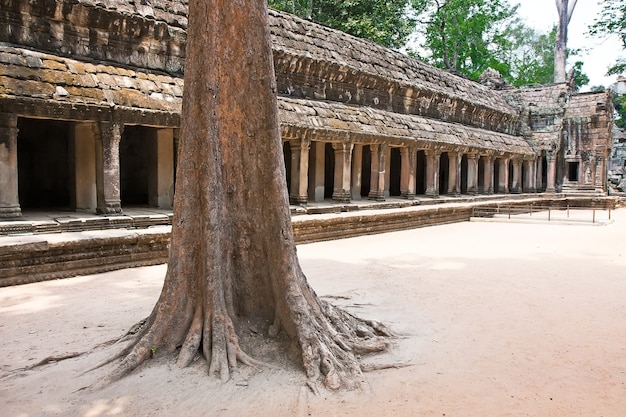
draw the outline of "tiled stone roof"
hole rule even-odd
[[[7,98],[23,98],[46,101],[49,108],[62,104],[90,106],[132,111],[149,111],[180,114],[182,100],[183,80],[179,78],[136,71],[106,65],[86,63],[49,54],[16,48],[0,44],[0,104]],[[335,141],[346,139],[368,143],[387,141],[398,145],[415,143],[425,147],[443,145],[528,154],[533,151],[523,138],[418,116],[401,114],[362,106],[352,106],[334,102],[298,99],[279,97],[280,117],[283,133],[287,135],[297,130],[302,137],[313,135],[319,140]]]
[[[51,104],[55,102],[111,107],[124,107],[166,112],[180,112],[183,84],[183,79],[137,71],[101,64],[92,64],[48,54],[15,47],[0,43],[0,98],[12,96],[24,98],[49,100]]]
[[[452,74],[387,48],[382,47],[370,41],[351,36],[337,30],[276,11],[270,11],[270,27],[272,34],[272,43],[275,51],[285,51],[292,55],[305,56],[314,61],[324,61],[333,62],[350,70],[377,75],[410,85],[419,90],[427,90],[491,108],[501,113],[517,114],[501,95],[489,88],[480,84]]]
[[[383,142],[398,146],[407,146],[414,144],[423,148],[463,148],[488,151],[505,152],[530,155],[534,152],[530,145],[521,137],[469,127],[463,125],[424,118],[419,116],[401,114],[360,106],[354,106],[331,102],[321,102],[309,100],[283,98],[278,99],[283,137],[302,138],[327,141],[345,141],[367,143],[378,143]]]

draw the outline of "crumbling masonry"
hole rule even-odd
[[[269,12],[278,89],[281,127],[291,203],[298,204],[329,199],[345,202],[363,198],[382,200],[390,196],[403,197],[502,193],[569,192],[606,194],[607,161],[612,141],[612,103],[610,93],[575,94],[566,83],[517,89],[504,85],[495,74],[486,74],[482,83],[475,83],[432,67],[388,49],[329,28],[277,12]],[[121,213],[125,204],[171,208],[183,84],[187,15],[186,2],[109,0],[3,0],[0,11],[0,217],[19,217],[22,209],[65,209],[110,214]]]

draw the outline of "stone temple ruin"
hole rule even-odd
[[[612,141],[612,103],[610,92],[576,94],[567,83],[514,89],[487,72],[481,84],[450,74],[383,47],[289,15],[271,11],[270,17],[281,126],[291,203],[300,204],[327,199],[344,202],[365,198],[383,200],[391,195],[402,197],[506,193],[606,193],[607,163]],[[183,85],[187,15],[186,1],[72,0],[4,0],[0,10],[0,217],[17,218],[23,209],[59,209],[107,214],[121,213],[124,206],[137,205],[171,208]]]

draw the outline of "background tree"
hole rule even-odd
[[[603,0],[603,9],[598,17],[590,28],[590,34],[598,36],[617,35],[621,41],[623,49],[626,50],[626,0]],[[626,70],[626,59],[619,59],[614,66],[609,69],[607,75],[616,75],[620,74]]]
[[[407,13],[407,8],[410,0],[389,0],[385,1],[375,0],[268,0],[269,7],[297,15],[297,16],[323,24],[361,38],[369,39],[381,45],[392,48],[399,48],[405,45],[416,24]]]
[[[298,262],[291,223],[277,112],[276,89],[265,0],[190,0],[189,5],[189,24],[177,178],[169,262],[162,292],[151,314],[119,356],[123,358],[112,375],[112,380],[121,377],[155,354],[177,352],[177,365],[185,367],[198,356],[203,356],[209,364],[209,372],[227,380],[240,364],[260,365],[248,354],[255,344],[244,345],[242,335],[249,334],[251,323],[260,327],[268,338],[281,334],[299,349],[302,363],[311,384],[321,382],[331,389],[358,386],[362,380],[358,355],[386,349],[388,332],[379,324],[359,319],[319,299],[307,282]]]
[[[558,14],[558,20],[556,38],[554,60],[554,82],[557,83],[566,81],[566,70],[567,48],[568,28],[577,0],[555,0]]]
[[[424,35],[419,48],[427,52],[418,57],[435,66],[477,80],[484,70],[491,67],[506,76],[511,72],[508,63],[503,60],[500,52],[510,47],[510,39],[506,36],[509,26],[516,21],[515,16],[517,6],[511,8],[505,0],[413,0],[413,5],[419,29]]]

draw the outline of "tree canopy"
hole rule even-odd
[[[382,2],[375,0],[268,0],[269,6],[343,31],[359,37],[369,39],[386,47],[397,48],[406,47],[410,54],[430,64],[475,80],[488,68],[496,69],[507,82],[515,86],[552,83],[554,79],[556,25],[550,33],[541,33],[525,24],[518,15],[518,5],[511,5],[510,0],[390,0]],[[577,86],[585,85],[586,76],[581,72],[582,63],[576,63],[574,69]],[[408,45],[410,34],[418,35],[417,48]]]
[[[427,51],[428,55],[419,57],[434,65],[447,70],[465,75],[475,80],[489,67],[497,70],[505,76],[511,72],[506,63],[499,59],[503,54],[502,52],[511,45],[507,35],[508,29],[515,20],[517,6],[511,7],[506,0],[413,0],[412,4],[418,25],[424,36],[421,49]]]
[[[374,0],[268,0],[269,7],[296,15],[300,17],[320,23],[359,37],[371,40],[381,45],[392,48],[399,48],[405,45],[409,36],[415,28],[415,23],[406,12],[410,0],[388,0],[384,1]]]

